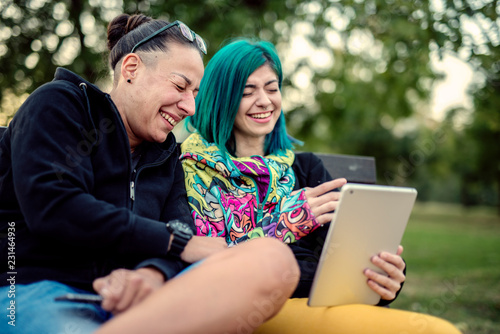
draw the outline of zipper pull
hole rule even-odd
[[[133,202],[135,199],[135,190],[134,185],[135,187],[134,181],[131,181],[130,188],[130,197]]]

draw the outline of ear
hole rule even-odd
[[[137,76],[136,75],[141,63],[141,59],[138,55],[134,53],[129,53],[131,54],[126,55],[123,60],[121,66],[121,74],[125,81],[129,79],[133,79]]]

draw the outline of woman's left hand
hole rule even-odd
[[[102,308],[116,315],[139,303],[154,291],[161,287],[164,283],[164,275],[154,268],[145,267],[134,270],[122,269],[116,269],[108,275],[94,280],[93,284],[94,290],[103,297]]]
[[[405,267],[405,263],[400,255],[403,253],[403,247],[399,245],[396,255],[388,252],[382,252],[379,254],[372,257],[371,262],[385,272],[388,276],[380,274],[370,269],[365,269],[364,274],[368,279],[367,283],[372,290],[376,292],[385,300],[393,300],[400,289],[402,284],[405,280],[405,276],[404,271]]]

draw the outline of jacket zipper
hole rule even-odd
[[[134,170],[130,178],[130,184],[129,189],[130,195],[130,209],[132,210],[134,205],[135,197],[135,185],[136,175],[136,171]],[[110,104],[110,105],[114,111],[115,115],[116,116],[117,116],[117,124],[122,124],[122,127],[121,127],[117,125],[117,128],[122,128],[124,129],[123,121],[122,121],[121,117],[120,117],[116,115],[121,115],[120,114],[114,103],[109,95],[110,94],[106,94],[106,98]],[[127,137],[126,132],[122,134],[127,138],[124,142],[128,142],[128,138]],[[130,153],[130,149],[128,148],[128,149]]]
[[[170,156],[169,154],[166,159],[148,164],[140,166],[138,169],[134,170],[134,171],[131,177],[130,188],[131,209],[132,210],[133,210],[135,201],[135,191],[138,179],[138,177],[141,171],[146,168],[153,167],[163,164]]]

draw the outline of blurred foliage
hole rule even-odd
[[[276,44],[284,64],[285,82],[283,93],[290,133],[306,143],[301,150],[376,156],[379,183],[417,186],[420,200],[460,201],[467,205],[483,204],[498,205],[500,181],[500,22],[500,4],[495,0],[365,0],[284,0],[200,0],[187,2],[183,0],[158,1],[100,0],[40,0],[18,1],[3,0],[0,4],[0,124],[8,122],[23,99],[38,86],[52,79],[56,66],[63,66],[104,87],[108,84],[109,71],[106,58],[106,25],[116,14],[141,12],[156,18],[169,20],[180,19],[207,40],[209,47],[208,60],[227,39],[243,36],[269,40]],[[433,85],[442,75],[431,66],[432,57],[442,57],[448,54],[454,55],[472,66],[476,74],[470,93],[474,100],[474,111],[458,108],[451,110],[443,122],[432,119],[429,100]]]

